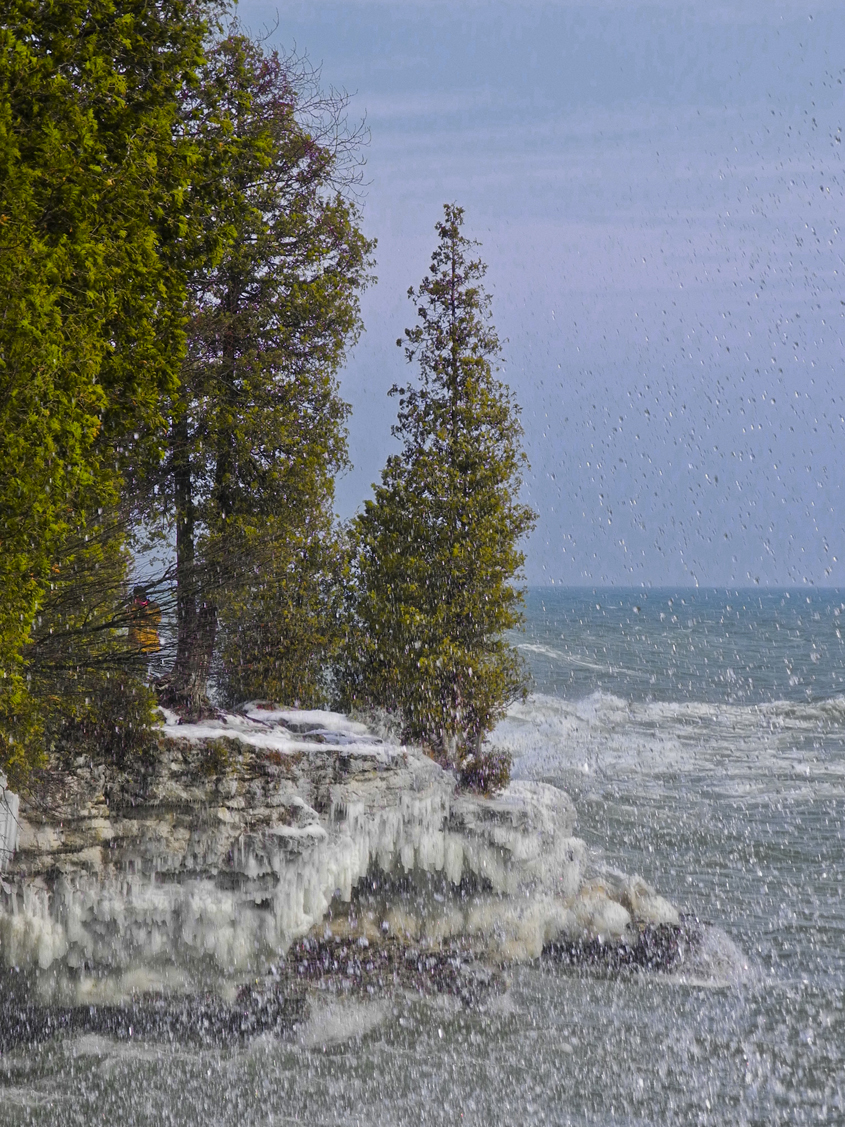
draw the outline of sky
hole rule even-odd
[[[540,516],[526,547],[525,577],[530,584],[845,586],[845,268],[843,142],[845,123],[845,5],[839,0],[651,0],[508,0],[306,0],[286,4],[241,0],[240,22],[282,50],[294,48],[322,67],[322,85],[349,91],[351,119],[365,119],[369,132],[361,207],[365,232],[377,238],[377,282],[362,298],[365,333],[341,373],[341,392],[353,408],[348,431],[354,469],[338,482],[337,508],[343,518],[362,505],[395,443],[390,431],[397,407],[386,391],[409,375],[396,339],[415,319],[406,291],[426,274],[444,201],[466,208],[465,233],[481,241],[496,328],[504,340],[502,373],[520,402],[529,462],[523,495]]]

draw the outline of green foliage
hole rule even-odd
[[[79,756],[122,764],[130,757],[147,752],[154,742],[150,729],[154,718],[155,698],[146,683],[146,660],[127,639],[132,609],[126,581],[130,560],[124,541],[123,519],[113,512],[89,522],[67,544],[69,563],[53,571],[53,578],[42,598],[30,638],[22,654],[26,712],[31,720],[28,729],[16,728],[15,755],[9,758],[9,774],[18,782],[25,782],[26,768],[37,765],[48,750],[70,760]]]
[[[209,777],[217,777],[224,776],[229,772],[232,761],[237,759],[239,751],[238,741],[233,739],[219,738],[205,741],[202,746],[202,756],[200,762],[200,768],[203,774]]]
[[[124,476],[155,455],[162,431],[161,400],[175,388],[183,345],[184,276],[164,247],[184,235],[180,204],[189,179],[194,143],[177,131],[178,92],[192,82],[207,31],[203,2],[182,0],[8,0],[0,33],[0,289],[4,296],[0,328],[0,616],[0,762],[19,775],[36,754],[43,711],[24,666],[26,648],[55,569],[71,565],[75,535],[91,514],[116,502]]]
[[[330,491],[334,473],[347,462],[344,423],[349,408],[339,397],[335,373],[360,330],[359,291],[366,282],[371,243],[359,232],[356,206],[338,191],[344,153],[336,137],[343,104],[322,100],[311,76],[296,59],[269,54],[235,31],[212,51],[203,74],[202,96],[208,103],[208,118],[218,123],[202,141],[214,151],[213,225],[228,236],[220,259],[210,271],[205,265],[191,285],[192,316],[183,382],[190,395],[196,442],[192,450],[192,466],[201,518],[210,531],[228,527],[229,523],[318,505]]]
[[[201,261],[190,285],[188,344],[180,394],[174,399],[171,452],[163,495],[175,505],[179,599],[179,653],[172,683],[188,683],[199,656],[191,645],[198,597],[211,598],[220,610],[222,628],[220,690],[230,702],[247,696],[316,697],[314,657],[323,648],[321,541],[330,525],[334,475],[346,462],[346,405],[340,398],[335,374],[360,330],[359,292],[367,281],[372,243],[361,234],[356,206],[346,194],[358,138],[342,133],[343,100],[320,96],[314,76],[298,60],[267,53],[236,29],[210,52],[197,93],[184,110],[188,121],[198,121],[198,144],[207,157],[210,176],[198,184],[187,202],[203,219],[206,240],[220,249],[212,263]]]
[[[467,756],[460,762],[458,772],[459,785],[464,789],[479,794],[494,794],[504,788],[509,783],[512,764],[512,755],[503,749],[485,747]]]
[[[92,671],[88,669],[84,678],[78,677],[60,688],[74,690],[73,695],[59,698],[59,706],[50,717],[47,740],[68,763],[80,756],[95,762],[106,762],[123,767],[140,758],[150,758],[156,753],[158,744],[153,727],[156,720],[155,695],[143,679],[125,669]]]
[[[255,560],[255,567],[246,570],[247,581],[222,593],[220,611],[221,635],[219,683],[224,701],[229,704],[264,698],[309,708],[327,705],[329,697],[327,671],[342,639],[341,573],[344,560],[343,549],[328,529],[313,522],[310,529],[292,531],[289,518],[279,522],[269,521],[260,541],[238,554]]]
[[[346,704],[378,706],[402,714],[406,738],[423,741],[439,756],[455,764],[467,754],[478,753],[482,741],[511,702],[526,692],[526,673],[519,655],[502,636],[521,621],[521,593],[511,582],[524,563],[518,540],[534,525],[534,513],[518,500],[524,458],[517,408],[508,389],[494,375],[491,360],[499,354],[499,343],[489,319],[489,298],[480,286],[486,267],[467,255],[473,244],[462,235],[463,210],[447,204],[429,274],[409,296],[418,302],[419,325],[405,333],[406,359],[419,363],[419,385],[392,389],[401,398],[395,434],[404,442],[402,452],[389,459],[374,497],[353,524],[357,548],[357,625],[351,636],[343,678]]]

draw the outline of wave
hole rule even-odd
[[[649,723],[715,724],[740,728],[754,728],[764,724],[779,724],[786,728],[816,728],[821,721],[835,727],[841,726],[845,735],[845,696],[802,702],[784,700],[747,704],[701,701],[639,701],[623,698],[609,692],[597,690],[585,697],[573,700],[540,693],[531,694],[526,703],[512,705],[507,717],[544,723],[553,718],[558,721],[565,718],[574,723],[613,725],[619,721]]]
[[[588,662],[587,657],[577,657],[573,654],[564,654],[563,650],[555,649],[551,646],[543,646],[540,642],[528,641],[523,641],[515,648],[527,650],[531,654],[538,654],[542,657],[548,657],[564,666],[573,669],[589,669],[590,673],[601,673],[613,676],[638,677],[638,673],[621,665],[603,665],[596,662]]]
[[[690,952],[689,958],[667,977],[666,981],[678,985],[721,989],[739,986],[759,978],[759,970],[731,937],[723,929],[713,925],[705,925],[702,930],[700,944]]]
[[[565,666],[593,671],[599,673],[612,675],[623,674],[633,676],[633,672],[623,668],[600,664],[586,660],[545,645],[537,643],[520,643],[516,648],[553,659],[560,662]]]
[[[654,777],[681,772],[700,773],[742,784],[746,793],[770,791],[773,775],[788,782],[790,790],[809,785],[831,788],[836,793],[845,793],[845,696],[810,702],[775,701],[762,704],[737,704],[688,701],[633,701],[599,690],[577,701],[537,693],[512,707],[493,733],[493,741],[513,754],[517,776],[536,778],[574,770],[584,774],[635,770]]]

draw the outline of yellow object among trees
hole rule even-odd
[[[128,637],[130,646],[138,649],[142,653],[154,653],[160,651],[159,628],[161,620],[161,612],[158,605],[145,597],[136,596],[133,605],[132,619],[129,626]]]

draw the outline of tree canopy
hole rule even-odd
[[[408,295],[417,304],[418,323],[397,342],[419,369],[419,382],[391,389],[399,398],[398,420],[393,432],[402,442],[401,452],[389,458],[374,496],[354,523],[358,583],[356,653],[347,676],[349,699],[394,710],[403,718],[405,737],[421,740],[453,764],[476,751],[509,702],[526,692],[526,675],[518,654],[503,636],[521,621],[521,591],[512,583],[524,563],[519,541],[534,524],[534,513],[518,499],[525,460],[517,407],[510,391],[494,374],[500,344],[490,319],[490,299],[480,284],[487,268],[470,254],[475,244],[462,235],[463,209],[446,204],[428,276]]]
[[[163,399],[176,387],[184,340],[184,276],[165,249],[183,237],[181,205],[191,174],[192,142],[177,129],[180,93],[193,83],[208,32],[211,7],[197,0],[9,0],[0,27],[0,288],[5,296],[0,321],[0,663],[0,761],[22,767],[33,754],[40,726],[22,668],[38,608],[72,561],[71,545],[85,543],[84,525],[119,497],[124,471],[151,455],[164,436]]]
[[[373,244],[362,235],[356,205],[346,189],[354,176],[359,137],[344,130],[345,97],[321,95],[316,75],[298,58],[265,51],[236,28],[209,51],[196,93],[186,101],[186,119],[200,122],[197,134],[209,171],[190,192],[187,205],[200,215],[205,237],[221,249],[212,264],[199,255],[189,283],[188,347],[178,392],[171,402],[171,445],[163,496],[174,504],[176,516],[179,649],[167,690],[169,701],[194,713],[204,708],[195,668],[209,657],[199,649],[215,645],[213,622],[198,628],[198,614],[220,614],[222,629],[220,683],[229,698],[257,695],[258,685],[300,697],[320,646],[294,642],[322,636],[316,619],[335,475],[346,462],[346,405],[339,396],[336,372],[361,329],[358,295],[367,281]]]
[[[411,292],[419,322],[399,340],[420,379],[390,392],[398,396],[400,453],[388,459],[379,488],[346,535],[334,527],[333,478],[347,463],[345,419],[337,372],[361,331],[360,294],[369,281],[374,242],[363,235],[355,191],[362,137],[346,124],[347,97],[320,91],[319,76],[300,57],[267,51],[233,23],[222,33],[214,3],[196,0],[12,0],[0,30],[0,281],[6,298],[0,328],[0,766],[19,781],[46,750],[59,744],[70,754],[91,743],[118,760],[144,745],[155,705],[130,593],[132,530],[139,522],[175,540],[175,661],[155,684],[160,700],[193,717],[213,707],[205,692],[212,665],[219,697],[228,702],[261,696],[313,705],[326,700],[328,663],[348,639],[334,678],[348,704],[375,704],[401,715],[405,733],[454,765],[475,754],[509,701],[526,691],[525,669],[505,634],[521,621],[521,542],[535,516],[519,499],[524,460],[518,406],[495,372],[500,349],[482,282],[486,269],[462,233],[463,209],[447,204],[427,277]]]

